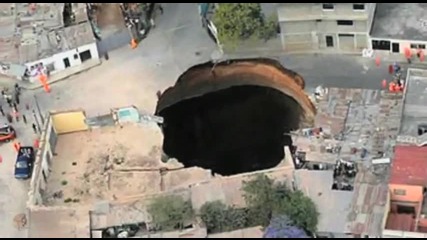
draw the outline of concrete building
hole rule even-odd
[[[427,10],[427,3],[378,3],[377,6],[373,24],[370,35],[371,37],[369,45],[371,49],[385,53],[404,53],[405,49],[407,48],[411,49],[414,54],[417,48],[425,51],[427,43],[427,20],[425,13]]]
[[[63,15],[64,3],[2,3],[0,6],[1,13],[0,18],[0,62],[2,66],[0,73],[5,76],[20,79],[25,75],[26,79],[32,81],[36,80],[37,75],[43,70],[48,71],[51,76],[66,69],[80,66],[92,59],[99,61],[98,53],[96,43],[91,26],[86,13],[86,5],[81,3],[76,3],[72,4],[73,10],[73,23],[69,26],[65,26],[63,20]]]
[[[385,228],[383,232],[383,237],[388,238],[423,238],[427,237],[427,217],[426,196],[425,191],[427,184],[427,147],[411,146],[397,146],[395,149],[395,155],[389,183],[389,199],[387,212],[385,222]]]
[[[375,13],[376,3],[281,3],[278,7],[278,19],[281,31],[281,39],[283,47],[286,52],[325,52],[348,53],[361,53],[363,49],[368,47],[369,34]]]

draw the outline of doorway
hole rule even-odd
[[[326,47],[334,47],[333,38],[332,36],[326,36]]]
[[[395,53],[399,53],[400,52],[400,48],[399,43],[392,43],[392,52]]]
[[[63,62],[65,66],[65,68],[71,67],[70,66],[70,62],[68,58],[64,58],[63,61]]]

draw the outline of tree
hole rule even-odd
[[[249,220],[251,223],[251,225],[258,225],[267,226],[270,220],[275,203],[274,204],[275,198],[274,185],[274,181],[264,174],[260,174],[253,179],[243,182],[244,199],[248,208]]]
[[[293,226],[293,224],[291,220],[288,216],[284,215],[280,215],[275,217],[271,220],[269,225],[265,230],[263,237],[264,238],[309,238],[303,229]]]
[[[200,216],[203,222],[204,222],[209,233],[214,233],[227,231],[231,231],[247,227],[247,218],[245,209],[239,209],[227,206],[223,203],[219,201],[212,202],[208,202],[203,205],[200,210]]]
[[[252,226],[259,225],[266,226],[270,223],[270,219],[277,216],[286,215],[290,218],[296,227],[303,229],[309,232],[315,232],[318,220],[318,212],[315,205],[310,198],[306,197],[301,191],[290,191],[287,187],[285,183],[276,183],[266,175],[258,175],[253,179],[244,183],[243,186],[244,196],[248,209],[248,220]]]
[[[289,194],[286,200],[282,201],[279,206],[277,204],[275,211],[275,215],[285,214],[290,217],[290,218],[296,226],[304,229],[312,233],[316,231],[316,227],[318,222],[318,218],[319,214],[317,210],[316,206],[311,199],[307,197],[300,191],[294,191]]]
[[[218,32],[218,38],[220,43],[232,48],[236,47],[239,41],[248,39],[252,37],[261,37],[269,35],[265,29],[266,22],[263,14],[262,13],[260,3],[219,3],[214,15],[213,20]]]
[[[203,222],[204,222],[207,229],[209,233],[221,232],[226,224],[225,221],[225,217],[227,209],[226,205],[220,201],[215,201],[213,202],[208,202],[204,204],[203,205],[200,210],[200,216]]]
[[[163,196],[157,198],[149,205],[148,210],[149,213],[152,217],[153,222],[157,228],[163,230],[167,230],[182,229],[188,222],[193,220],[193,210],[190,202],[184,200],[181,196],[171,195]]]

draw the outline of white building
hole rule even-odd
[[[45,36],[40,36],[40,42],[45,41],[49,46],[50,51],[45,54],[35,54],[31,56],[25,56],[26,58],[25,64],[33,77],[35,72],[36,74],[38,66],[44,66],[49,72],[51,76],[63,70],[81,65],[91,60],[99,60],[97,45],[89,22],[83,22],[83,23],[47,33]],[[35,45],[29,44],[25,46],[29,50]]]
[[[373,25],[370,35],[370,47],[371,49],[385,53],[404,53],[406,48],[412,49],[412,52],[415,53],[416,49],[422,49],[425,51],[427,43],[427,3],[378,3],[376,9]]]
[[[50,77],[61,72],[66,75],[65,69],[74,69],[70,73],[74,73],[85,69],[85,63],[100,61],[95,38],[89,21],[86,12],[86,5],[83,3],[73,3],[72,6],[75,20],[75,24],[64,28],[63,15],[64,3],[0,3],[0,51],[0,64],[2,67],[0,74],[11,77],[22,79],[25,68],[30,76],[29,80],[34,81],[36,76],[42,69],[49,71]]]

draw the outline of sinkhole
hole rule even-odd
[[[315,111],[311,102],[303,91],[304,81],[301,76],[282,67],[278,62],[268,59],[241,59],[214,64],[210,62],[194,66],[182,74],[175,85],[160,95],[156,110],[156,114],[164,118],[162,129],[164,135],[163,150],[169,157],[175,158],[187,167],[198,166],[222,175],[229,175],[271,168],[277,165],[284,157],[284,146],[292,145],[291,137],[286,134],[299,128],[301,122],[306,120],[308,116],[313,116]]]

